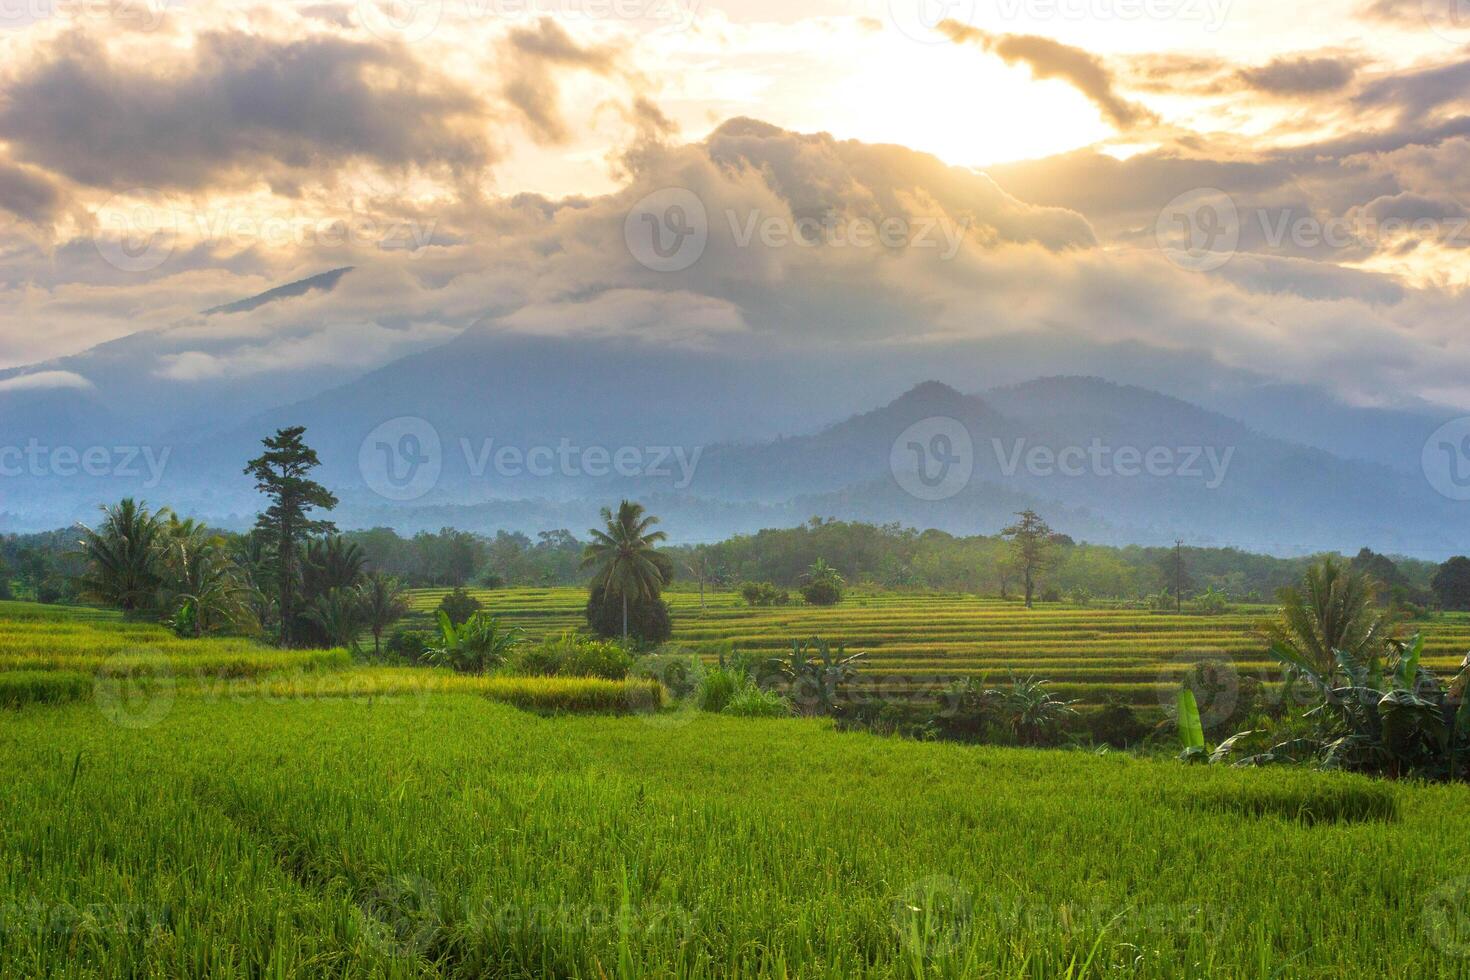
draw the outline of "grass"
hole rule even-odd
[[[749,608],[732,592],[710,592],[702,609],[697,593],[677,591],[666,594],[672,608],[675,642],[711,660],[735,648],[774,656],[788,647],[791,640],[817,634],[867,654],[864,676],[883,695],[928,693],[952,678],[976,675],[1003,678],[1008,671],[1050,679],[1059,695],[1095,705],[1114,699],[1152,708],[1172,702],[1177,685],[1194,662],[1211,656],[1231,660],[1239,670],[1272,686],[1281,680],[1279,670],[1256,631],[1260,622],[1272,616],[1271,606],[1245,607],[1219,616],[1048,603],[1028,611],[1018,603],[945,593],[856,593],[834,608],[802,606]],[[585,590],[570,588],[518,588],[474,593],[489,610],[524,628],[533,639],[584,625]],[[1444,673],[1454,670],[1470,645],[1470,617],[1453,613],[1409,628],[1422,628],[1426,637],[1425,665]],[[429,628],[428,615],[447,590],[422,590],[414,593],[412,626]]]
[[[541,718],[468,692],[405,697],[227,701],[183,696],[163,720],[146,730],[103,725],[81,704],[10,716],[0,753],[0,975],[755,977],[1458,977],[1470,974],[1464,913],[1467,884],[1453,843],[1470,833],[1470,789],[1381,783],[1296,770],[1240,771],[1106,755],[997,749],[840,735],[819,721],[706,715]],[[1308,819],[1300,807],[1223,803],[1271,798],[1335,802],[1342,819]],[[1391,801],[1391,810],[1363,820],[1346,816],[1363,799]]]
[[[72,672],[51,672],[25,671],[21,672],[0,673],[0,708],[20,708],[34,704],[57,704],[80,700],[90,695],[93,689],[93,680],[89,676]]]

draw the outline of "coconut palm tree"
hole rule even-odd
[[[1355,662],[1390,639],[1391,624],[1389,618],[1372,607],[1374,584],[1367,575],[1329,556],[1307,570],[1302,589],[1290,587],[1279,592],[1281,604],[1278,621],[1264,626],[1263,631],[1272,643],[1282,645],[1325,677],[1337,670],[1339,650]]]
[[[226,539],[193,520],[181,520],[171,514],[160,537],[159,554],[159,599],[162,610],[172,613],[176,631],[199,636],[221,626],[253,631],[257,627],[248,589],[243,582],[237,566],[229,554]]]
[[[364,617],[374,639],[374,656],[379,656],[381,652],[381,636],[387,628],[409,613],[408,597],[397,580],[379,573],[372,573],[360,587]]]
[[[601,510],[605,529],[589,529],[593,540],[585,547],[581,568],[596,568],[590,587],[594,593],[600,588],[605,596],[619,595],[622,604],[623,640],[626,645],[628,638],[628,605],[630,597],[636,600],[656,599],[671,576],[672,566],[668,558],[655,550],[655,545],[668,537],[664,531],[650,531],[659,518],[646,514],[643,506],[623,499],[615,516],[608,507]]]
[[[334,588],[322,595],[317,596],[304,612],[304,617],[317,628],[328,643],[334,646],[357,650],[357,638],[365,623],[363,598],[359,588]]]
[[[89,597],[130,613],[152,608],[159,585],[159,554],[163,528],[162,513],[152,514],[145,503],[127,497],[116,505],[102,507],[105,518],[96,530],[84,527],[80,544],[88,566],[82,578],[83,592]]]

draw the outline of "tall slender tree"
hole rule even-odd
[[[1019,572],[1024,586],[1025,606],[1032,609],[1037,578],[1055,564],[1055,544],[1052,530],[1046,522],[1030,509],[1017,513],[1018,521],[1001,532],[1002,537],[1010,541],[1012,566]]]
[[[668,558],[656,551],[655,545],[667,539],[666,532],[649,530],[659,522],[657,517],[647,515],[642,505],[623,499],[615,516],[608,507],[601,510],[605,529],[590,529],[592,540],[586,547],[580,567],[596,569],[589,588],[595,593],[600,590],[605,598],[618,596],[622,604],[622,630],[624,644],[628,639],[628,608],[630,597],[633,601],[658,599],[664,584],[671,578],[672,565]]]
[[[272,502],[258,518],[256,526],[274,537],[280,629],[280,645],[290,647],[293,639],[299,569],[298,551],[303,540],[317,535],[335,532],[335,527],[330,521],[310,517],[314,510],[332,510],[339,500],[324,487],[310,478],[309,473],[321,463],[316,453],[304,443],[305,428],[298,426],[278,430],[276,434],[263,440],[265,452],[248,463],[244,472],[256,479],[256,488]]]

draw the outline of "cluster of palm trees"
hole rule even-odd
[[[86,597],[132,615],[157,617],[183,636],[280,634],[276,576],[279,568],[269,536],[256,532],[238,536],[215,530],[191,519],[182,519],[169,510],[150,511],[146,503],[128,499],[103,509],[103,518],[96,528],[83,528],[82,549],[87,565],[81,584]],[[309,542],[294,570],[301,602],[291,630],[298,643],[323,646],[355,646],[361,634],[369,631],[379,652],[384,631],[409,612],[406,594],[395,579],[365,572],[366,558],[358,545],[332,534]]]

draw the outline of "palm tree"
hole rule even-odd
[[[330,645],[337,647],[357,648],[357,636],[363,627],[365,618],[362,593],[356,588],[334,588],[315,598],[304,612],[305,618],[319,629]]]
[[[635,600],[656,599],[671,576],[672,566],[667,557],[656,551],[654,545],[667,539],[666,532],[648,530],[659,522],[657,517],[646,515],[642,504],[622,500],[616,516],[607,507],[600,510],[606,529],[589,529],[593,540],[585,547],[581,568],[597,568],[589,588],[594,592],[601,588],[604,597],[619,595],[622,604],[623,642],[628,641],[628,605],[630,594]]]
[[[360,587],[364,617],[374,639],[374,656],[379,656],[381,652],[381,636],[386,629],[409,613],[409,599],[397,580],[379,573],[372,573]]]
[[[220,625],[253,629],[255,620],[248,589],[242,582],[238,567],[230,556],[225,539],[192,520],[181,520],[171,514],[160,538],[160,606],[175,615],[175,629],[190,632],[197,637]]]
[[[145,503],[126,498],[116,505],[102,508],[105,518],[97,530],[82,527],[83,537],[80,543],[89,567],[82,578],[83,592],[92,598],[130,613],[152,608],[159,584],[159,548],[163,530],[161,514],[152,514]]]
[[[1277,622],[1266,625],[1263,630],[1269,640],[1286,648],[1326,677],[1337,671],[1339,651],[1355,662],[1374,647],[1389,639],[1390,620],[1372,607],[1374,584],[1364,573],[1329,557],[1307,569],[1303,589],[1292,587],[1281,590],[1279,597],[1282,604]]]

